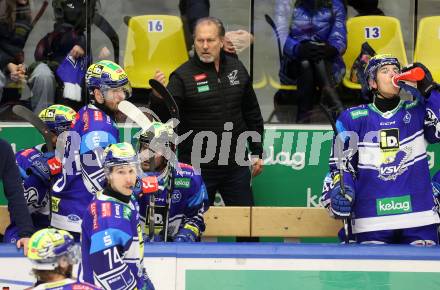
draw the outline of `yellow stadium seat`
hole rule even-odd
[[[297,88],[297,86],[295,85],[286,85],[282,84],[271,76],[269,76],[269,82],[272,87],[277,90],[296,90]]]
[[[360,84],[351,82],[350,79],[350,71],[354,61],[360,53],[362,44],[367,41],[377,54],[381,54],[386,53],[391,54],[398,58],[402,66],[407,64],[407,58],[402,35],[400,23],[397,18],[385,16],[361,16],[348,19],[347,24],[347,49],[343,57],[344,62],[346,66],[346,73],[342,83],[347,87],[353,89],[359,89],[361,88]]]
[[[420,62],[424,64],[431,72],[434,79],[438,82],[440,82],[440,59],[439,55],[440,47],[440,16],[435,16],[431,17],[426,17],[421,19],[419,25],[416,42],[416,46],[414,56],[414,62]]]
[[[268,83],[267,77],[265,72],[263,72],[261,77],[253,80],[253,88],[256,89],[261,89],[265,88]]]
[[[150,88],[148,80],[154,76],[156,70],[159,69],[165,73],[166,77],[169,77],[170,73],[183,63],[188,60],[188,55],[184,35],[183,27],[181,19],[177,16],[163,15],[142,15],[129,18],[126,46],[124,57],[124,68],[130,80],[132,87],[137,88]]]

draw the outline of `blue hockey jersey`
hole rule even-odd
[[[97,193],[88,207],[83,218],[82,228],[82,272],[80,276],[81,281],[92,283],[99,285],[105,289],[153,289],[152,285],[143,266],[144,246],[141,226],[139,218],[138,205],[136,200],[133,196],[128,204],[108,196],[102,191]]]
[[[35,228],[38,230],[49,226],[49,186],[39,178],[32,174],[28,174],[27,170],[31,166],[33,161],[42,156],[41,148],[42,148],[43,143],[32,148],[20,150],[15,154],[16,160],[23,183],[25,200]],[[11,224],[6,228],[4,236],[4,242],[8,242],[15,243],[19,238],[18,234],[19,230],[12,219]]]
[[[378,110],[374,104],[364,105],[348,109],[341,114],[336,124],[340,137],[345,140],[343,155],[344,180],[345,184],[352,187],[355,193],[355,199],[352,216],[352,229],[354,233],[417,227],[440,222],[438,215],[433,210],[434,205],[426,149],[427,141],[432,143],[440,141],[440,124],[438,118],[438,114],[440,106],[440,93],[435,89],[424,105],[418,101],[401,101],[394,110],[383,113]],[[330,176],[325,179],[322,204],[329,206],[329,190],[332,186],[331,179],[340,173],[337,167],[339,160],[334,153],[330,159]]]
[[[81,228],[81,222],[84,211],[95,193],[102,189],[105,182],[105,177],[102,165],[100,161],[102,157],[103,148],[110,144],[117,143],[119,139],[119,132],[114,121],[102,111],[93,105],[89,105],[82,108],[77,114],[70,131],[64,133],[65,143],[62,162],[63,166],[63,171],[54,179],[56,180],[53,186],[52,205],[52,214],[51,225],[55,227],[73,232],[80,232]]]
[[[169,213],[168,240],[172,241],[180,229],[187,225],[197,229],[199,233],[199,239],[201,234],[205,229],[205,225],[203,217],[204,212],[209,208],[209,204],[207,192],[201,175],[194,171],[193,167],[183,163],[179,163],[180,169],[175,172],[174,190],[171,196],[170,212]],[[168,176],[163,176],[156,172],[147,172],[145,176],[157,176],[159,185],[159,191],[155,196],[155,235],[162,235],[163,228],[167,210],[166,206],[167,190],[165,186]],[[149,209],[149,195],[139,195],[140,214],[145,234],[148,235],[149,229],[148,211]]]

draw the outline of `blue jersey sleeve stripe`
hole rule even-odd
[[[92,254],[117,245],[125,246],[131,238],[129,234],[119,229],[111,228],[104,230],[96,233],[91,236],[90,254]]]

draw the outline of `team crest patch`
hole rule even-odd
[[[238,70],[233,70],[233,71],[229,73],[227,77],[228,77],[231,87],[232,86],[240,84],[239,80],[238,79]]]

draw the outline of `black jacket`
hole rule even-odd
[[[35,230],[31,219],[24,196],[24,191],[22,182],[17,165],[16,164],[15,156],[9,143],[4,140],[0,139],[0,177],[3,184],[4,192],[8,202],[8,209],[10,214],[11,220],[13,220],[19,229],[19,237],[30,237]]]
[[[236,147],[241,152],[246,149],[246,138],[244,143],[237,145],[237,139],[243,131],[256,131],[261,137],[260,142],[247,142],[252,155],[262,156],[263,149],[262,144],[264,127],[260,108],[248,73],[244,66],[236,57],[222,53],[220,60],[219,73],[215,68],[214,63],[204,63],[196,56],[192,58],[182,65],[171,74],[168,88],[175,99],[180,111],[179,137],[190,130],[194,131],[186,140],[179,144],[178,151],[180,161],[191,164],[191,152],[193,145],[193,139],[196,134],[202,131],[212,131],[217,138],[215,154],[213,160],[201,165],[202,168],[222,165],[237,166],[235,155]],[[225,131],[224,123],[231,121],[233,125],[231,143],[229,154],[223,151],[226,157],[221,159],[219,164],[219,155],[222,135]],[[153,98],[152,105],[153,110],[159,110],[162,105],[157,99]],[[199,147],[204,142],[203,150],[201,156],[204,156],[207,142],[197,138]],[[164,117],[161,121],[166,122],[168,118]],[[230,147],[224,144],[224,148]]]

